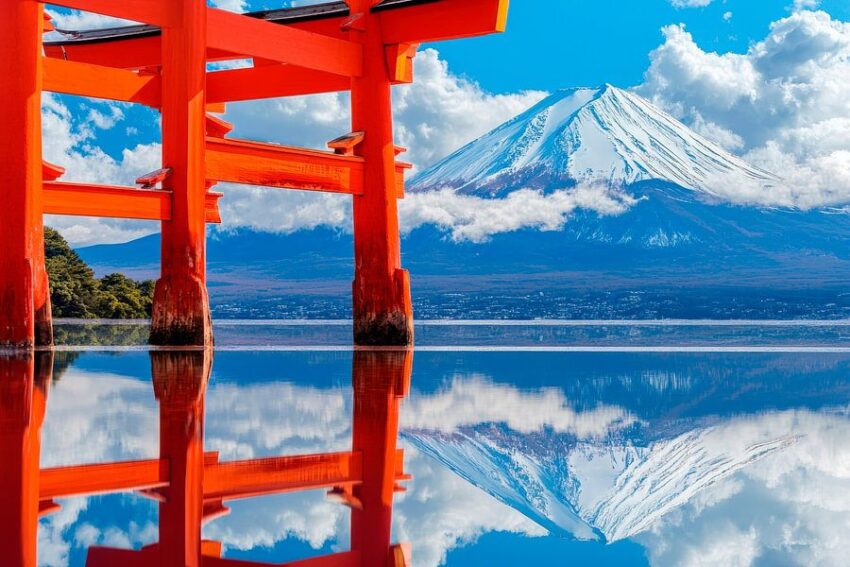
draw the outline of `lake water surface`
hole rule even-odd
[[[2,413],[3,528],[23,550],[35,536],[39,565],[85,565],[87,558],[129,557],[188,549],[193,526],[203,525],[204,553],[240,560],[279,563],[333,554],[371,567],[370,553],[396,553],[386,542],[407,542],[413,566],[613,565],[846,565],[850,543],[850,325],[843,323],[547,323],[433,323],[419,327],[416,351],[348,349],[349,326],[335,322],[304,324],[231,322],[217,325],[217,351],[147,351],[144,326],[68,323],[57,330],[67,346],[31,359],[0,357],[0,401]],[[25,512],[34,495],[25,478],[39,476],[40,520]],[[332,453],[323,464],[281,458]],[[393,449],[404,449],[403,469]]]

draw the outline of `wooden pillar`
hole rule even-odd
[[[0,347],[28,347],[52,344],[51,314],[47,276],[44,265],[42,206],[42,171],[41,110],[42,68],[41,64],[43,13],[42,5],[33,0],[4,0],[0,5],[0,63],[3,80],[0,86],[0,187],[4,200],[0,213]]]
[[[205,160],[206,0],[180,0],[161,4],[174,12],[170,20],[177,23],[162,30],[162,124],[163,166],[173,171],[163,185],[173,192],[172,220],[162,223],[162,258],[161,277],[156,286],[153,309],[151,343],[159,345],[212,345],[212,330],[206,281],[205,241],[206,237],[204,206],[206,189]]]
[[[45,412],[47,391],[52,370],[53,354],[48,352],[30,353],[0,357],[0,463],[0,548],[4,564],[26,567],[35,567],[37,563],[37,538],[39,513],[40,431]]]
[[[353,449],[363,454],[363,483],[354,487],[354,495],[362,505],[361,509],[353,508],[351,515],[351,550],[360,552],[361,566],[382,567],[391,565],[391,527],[395,477],[395,459],[397,446],[399,406],[401,398],[407,394],[413,358],[413,350],[381,351],[358,350],[354,353],[353,374],[354,403],[353,418]]]
[[[203,440],[204,394],[212,363],[212,351],[196,352],[151,352],[153,382],[156,396],[160,406],[160,458],[168,460],[170,468],[170,485],[162,491],[164,498],[159,507],[159,560],[156,564],[165,567],[199,567],[201,560],[201,525],[203,518],[203,483],[204,461]]]
[[[352,79],[351,91],[352,105],[352,130],[365,132],[364,140],[355,151],[365,159],[365,186],[363,195],[354,197],[355,277],[353,285],[354,340],[357,345],[408,345],[413,343],[413,320],[408,273],[401,267],[391,95],[391,87],[379,17],[369,11],[375,0],[348,0],[352,15],[360,14],[350,38],[363,44],[364,62],[363,76]]]

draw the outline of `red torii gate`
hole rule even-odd
[[[404,472],[404,453],[397,446],[399,404],[408,391],[414,353],[410,349],[355,351],[351,378],[354,395],[352,450],[340,453],[275,457],[219,463],[218,452],[204,452],[203,441],[205,391],[212,363],[212,351],[151,352],[153,386],[160,409],[160,457],[152,460],[69,466],[40,470],[40,433],[52,371],[52,352],[28,352],[0,357],[0,459],[0,549],[6,565],[35,567],[38,517],[58,511],[57,499],[79,496],[134,491],[159,501],[159,541],[137,551],[95,547],[88,549],[86,564],[90,567],[137,566],[212,567],[261,567],[265,564],[221,558],[221,543],[201,540],[201,525],[227,514],[227,501],[293,491],[327,489],[329,497],[352,508],[350,551],[286,564],[290,567],[410,567],[410,548],[390,543],[393,493],[405,490],[398,484],[411,478]]]
[[[409,276],[401,266],[396,199],[403,194],[403,172],[408,165],[395,160],[402,149],[393,144],[391,85],[412,82],[412,60],[420,43],[487,34],[505,30],[508,0],[356,0],[242,15],[207,7],[206,0],[54,0],[51,4],[144,22],[138,26],[78,33],[67,40],[42,45],[42,31],[52,29],[40,0],[4,0],[0,6],[0,53],[5,84],[0,90],[0,183],[6,199],[0,213],[0,346],[26,347],[52,344],[50,301],[44,262],[42,217],[43,213],[162,220],[162,267],[154,298],[151,342],[164,345],[211,345],[212,332],[205,276],[205,222],[219,222],[217,195],[209,189],[219,181],[352,194],[354,199],[355,276],[353,286],[354,342],[363,345],[409,345],[414,341]],[[42,161],[40,103],[42,90],[144,104],[162,111],[163,169],[137,181],[142,189],[57,181],[64,170]],[[223,112],[225,102],[338,91],[351,90],[352,132],[330,143],[331,153],[225,138],[230,126],[207,112]],[[206,72],[207,62],[253,58],[252,68]]]

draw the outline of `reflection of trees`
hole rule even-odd
[[[54,353],[53,373],[52,378],[53,382],[58,382],[63,376],[68,369],[76,360],[80,356],[80,352],[66,352],[60,351]]]
[[[63,324],[54,326],[54,336],[55,344],[59,346],[133,346],[146,345],[148,341],[149,326],[133,323],[115,325],[111,324],[107,325],[94,323]]]

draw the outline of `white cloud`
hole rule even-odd
[[[455,241],[484,242],[494,235],[529,228],[548,231],[560,230],[577,209],[592,210],[601,215],[621,215],[638,201],[629,195],[601,184],[585,184],[568,190],[560,190],[547,194],[537,190],[524,189],[513,192],[503,199],[491,199],[458,194],[449,189],[429,192],[408,194],[399,204],[400,226],[404,234],[424,225],[432,224],[446,230]],[[350,233],[352,229],[352,211],[350,198],[338,195],[291,192],[248,187],[225,186],[223,190],[228,197],[222,201],[222,214],[226,221],[225,227],[249,227],[255,230],[284,233],[324,226],[337,228]]]
[[[241,13],[248,11],[248,2],[245,0],[212,0],[211,3],[214,7],[233,12]]]
[[[736,202],[809,208],[847,202],[850,198],[850,166],[846,159],[850,144],[849,124],[850,102],[850,23],[833,19],[828,13],[805,10],[802,4],[793,14],[773,23],[767,37],[751,46],[746,53],[714,53],[703,50],[681,24],[664,28],[665,42],[651,54],[651,62],[643,83],[636,90],[701,133],[730,149],[744,152],[745,159],[780,176],[784,181],[766,189],[742,181],[741,186],[725,182],[727,198]]]
[[[600,406],[586,411],[575,411],[559,388],[548,388],[535,391],[521,391],[513,386],[496,384],[485,376],[457,376],[443,390],[427,396],[412,396],[406,405],[401,418],[402,428],[417,430],[422,429],[451,432],[461,427],[487,423],[503,423],[516,432],[528,434],[548,429],[558,433],[569,433],[581,438],[603,437],[615,429],[630,426],[636,419],[617,407]]]
[[[672,5],[677,8],[684,8],[703,7],[707,6],[711,4],[713,0],[670,0]]]
[[[56,27],[60,29],[73,31],[111,28],[138,24],[138,22],[103,15],[91,12],[86,12],[74,10],[62,10],[48,9],[47,11]],[[60,39],[62,36],[56,32],[52,32],[45,36],[45,40]]]
[[[77,522],[81,513],[86,510],[88,501],[84,498],[70,498],[62,501],[60,510],[39,521],[37,540],[38,567],[67,567],[72,543],[70,530]]]
[[[807,9],[816,9],[820,4],[820,0],[794,0],[793,6],[793,10],[796,11]]]
[[[524,189],[515,191],[502,199],[489,199],[457,194],[450,190],[446,190],[411,194],[399,205],[401,225],[404,231],[410,231],[425,224],[434,224],[450,232],[453,239],[459,241],[482,242],[497,234],[515,231],[525,228],[533,228],[544,231],[558,231],[567,223],[570,216],[577,209],[592,210],[601,215],[616,215],[625,213],[637,200],[627,194],[600,184],[586,184],[567,190],[558,190],[548,194],[536,190]]]

